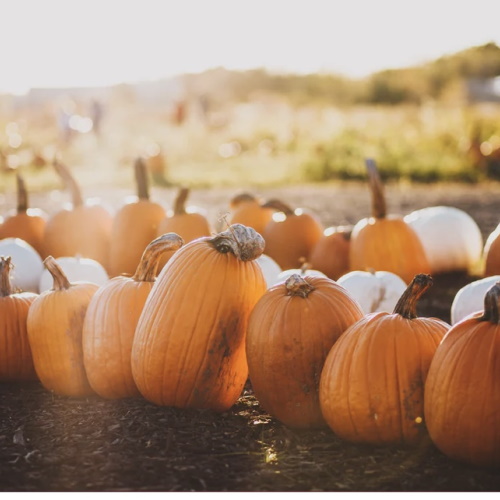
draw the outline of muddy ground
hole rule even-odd
[[[299,431],[288,428],[269,416],[259,405],[248,383],[242,396],[230,411],[218,414],[203,410],[182,410],[156,406],[140,398],[110,401],[98,397],[72,398],[57,396],[47,391],[38,384],[1,384],[0,389],[0,490],[5,492],[62,491],[231,491],[235,492],[324,491],[361,492],[394,491],[456,491],[471,492],[500,490],[500,472],[464,465],[448,459],[428,441],[417,448],[368,446],[343,442],[329,430]],[[500,186],[427,186],[413,187],[399,185],[386,188],[389,211],[404,215],[415,209],[435,205],[455,206],[468,212],[476,220],[485,238],[500,221]],[[278,196],[296,207],[306,207],[317,213],[325,225],[351,224],[369,214],[370,201],[366,185],[335,185],[331,186],[309,186],[254,190],[265,197]],[[458,273],[434,277],[435,284],[419,305],[419,314],[449,320],[450,305],[457,290],[477,277]],[[214,222],[226,211],[229,198],[235,193],[234,189],[218,190],[193,190],[189,201],[206,209]],[[32,194],[32,206],[39,206],[50,212],[57,209],[65,195]],[[153,195],[168,207],[175,196],[174,190],[153,189]],[[97,195],[116,207],[126,193],[105,193],[96,191],[87,195]],[[12,200],[7,196],[4,202],[7,207]]]

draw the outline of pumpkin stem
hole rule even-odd
[[[222,253],[226,253],[231,252],[239,259],[243,261],[249,261],[257,258],[264,252],[265,242],[262,236],[252,228],[241,224],[233,224],[225,231],[218,234],[209,240],[216,250]]]
[[[186,210],[185,206],[190,190],[186,187],[181,187],[178,192],[177,196],[174,202],[174,208],[173,206],[174,215],[182,215],[186,214]]]
[[[420,298],[433,284],[433,280],[430,275],[422,274],[417,274],[402,295],[394,308],[394,314],[398,314],[407,319],[413,319],[417,318],[416,309],[417,303]]]
[[[147,166],[143,158],[140,157],[136,159],[134,166],[136,183],[137,189],[137,193],[138,199],[143,200],[150,200],[149,185],[147,171]]]
[[[301,275],[297,274],[293,274],[285,281],[285,285],[287,290],[287,295],[292,296],[299,296],[303,298],[307,298],[309,294],[316,288],[308,283]]]
[[[234,196],[230,201],[230,206],[235,207],[244,202],[251,202],[258,201],[258,199],[252,194],[245,192],[244,192]]]
[[[24,180],[24,179],[19,173],[16,175],[17,187],[17,213],[20,214],[26,213],[28,208],[28,194]]]
[[[6,257],[2,256],[0,258],[0,297],[6,297],[12,294],[12,290],[13,291],[10,277],[10,273],[14,266],[11,261],[11,256]]]
[[[277,211],[282,212],[287,216],[295,215],[294,214],[294,210],[287,204],[278,199],[271,199],[261,205],[261,207],[266,208],[272,208],[276,210]]]
[[[65,290],[71,287],[71,284],[67,278],[63,270],[55,258],[49,255],[44,261],[43,264],[51,274],[53,278],[54,282],[53,286],[53,290]]]
[[[500,281],[498,281],[489,289],[485,295],[484,302],[484,311],[483,315],[478,319],[481,321],[487,321],[494,324],[500,324]]]
[[[383,186],[375,161],[373,159],[367,158],[365,163],[369,178],[369,184],[372,196],[372,217],[379,219],[382,219],[386,217],[387,213],[386,203]]]
[[[177,251],[184,243],[183,239],[175,233],[171,232],[162,235],[151,241],[144,251],[135,273],[132,277],[133,281],[146,282],[153,282],[156,278],[160,257],[165,251]]]
[[[54,158],[53,165],[57,173],[62,180],[66,189],[69,189],[71,194],[73,207],[78,207],[84,205],[84,200],[82,195],[81,190],[79,185],[67,166]]]

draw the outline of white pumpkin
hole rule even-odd
[[[459,271],[465,271],[471,274],[480,274],[482,262],[483,240],[480,228],[471,216],[463,210],[448,206],[434,206],[417,210],[404,217],[405,222],[409,224],[416,232],[422,241],[431,269],[431,274]]]
[[[7,257],[11,255],[11,261],[14,267],[11,273],[11,283],[13,287],[28,292],[39,293],[38,287],[40,277],[44,269],[42,258],[34,248],[27,242],[19,238],[12,238],[0,239],[0,255]]]
[[[358,303],[365,314],[382,311],[392,313],[398,301],[403,293],[407,288],[407,284],[397,275],[391,272],[385,271],[351,271],[338,279],[337,283],[345,288]]]
[[[280,283],[286,281],[291,275],[296,274],[300,275],[301,277],[308,276],[317,276],[327,278],[329,277],[327,275],[318,270],[301,268],[302,269],[288,269],[281,272],[277,277],[274,284]]]
[[[500,280],[500,275],[496,275],[476,280],[462,287],[456,294],[451,306],[451,326],[473,313],[480,311],[484,311],[484,298],[487,291]]]
[[[93,259],[80,257],[60,257],[55,259],[61,267],[68,279],[71,283],[85,281],[101,285],[105,284],[109,280],[109,276],[103,266],[97,261]],[[38,289],[40,293],[53,288],[53,278],[51,274],[47,269],[43,269],[39,281]]]
[[[263,272],[268,288],[274,284],[278,280],[278,275],[283,271],[277,262],[269,256],[265,254],[261,254],[256,260]]]

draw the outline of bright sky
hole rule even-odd
[[[186,72],[198,72],[221,65],[229,69],[246,69],[259,67],[295,72],[329,71],[357,77],[382,69],[417,64],[476,45],[492,42],[500,45],[500,0],[259,0],[0,0],[0,90],[20,93],[32,87],[62,87],[103,85],[156,79]]]

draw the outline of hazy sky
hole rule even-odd
[[[500,0],[246,0],[0,0],[0,91],[22,92],[31,87],[104,85],[130,81],[155,79],[183,72],[197,72],[211,67],[224,66],[230,69],[243,69],[259,67],[296,72],[330,71],[356,77],[381,69],[418,64],[471,46],[494,42],[500,45]]]

